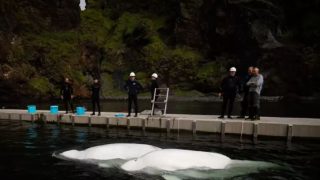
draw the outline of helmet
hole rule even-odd
[[[129,76],[131,77],[135,77],[135,73],[133,72],[131,72]]]
[[[152,77],[157,78],[158,78],[158,76],[155,72],[154,74],[153,72]]]
[[[236,68],[235,67],[231,67],[229,71],[236,72]]]

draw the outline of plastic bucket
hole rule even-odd
[[[80,116],[85,115],[85,108],[83,107],[77,107],[76,110],[76,115]]]
[[[58,115],[59,107],[56,105],[52,105],[54,106],[50,106],[50,114],[56,115],[57,113]]]
[[[35,105],[28,105],[27,107],[29,115],[30,114],[35,114],[37,112],[36,107]]]
[[[115,117],[122,118],[120,117],[125,117],[125,115],[121,113],[117,113],[119,114],[115,114]]]

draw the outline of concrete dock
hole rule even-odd
[[[141,115],[138,117],[123,117],[119,118],[114,116],[119,112],[104,112],[99,116],[90,116],[91,111],[82,116],[78,116],[74,114],[65,114],[61,112],[57,115],[53,115],[48,111],[40,110],[35,114],[28,114],[26,110],[2,109],[0,111],[0,119],[4,119],[33,122],[41,120],[45,123],[51,123],[77,125],[96,126],[101,126],[106,128],[113,127],[118,127],[140,129],[144,131],[151,129],[165,130],[167,133],[181,131],[188,131],[193,135],[200,133],[210,133],[221,134],[221,138],[228,134],[243,136],[252,136],[255,142],[259,137],[278,137],[285,138],[289,143],[294,138],[320,138],[320,119],[310,118],[295,118],[273,117],[261,117],[261,120],[257,121],[250,121],[242,119],[218,119],[216,115],[198,115],[176,114],[169,114],[165,116],[155,116],[151,117],[147,115]]]

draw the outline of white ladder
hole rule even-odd
[[[155,88],[153,97],[152,101],[152,105],[151,116],[155,115],[154,114],[155,106],[155,104],[164,104],[164,109],[159,109],[164,111],[162,115],[166,115],[167,107],[169,92],[169,88]],[[157,97],[165,97],[165,99],[163,100],[159,100],[161,101],[157,100],[157,101],[155,100],[159,98]],[[159,92],[159,94],[156,93]],[[161,93],[165,92],[164,93],[164,94]]]

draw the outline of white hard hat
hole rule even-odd
[[[236,68],[235,67],[231,67],[229,71],[236,72]]]
[[[154,74],[153,72],[152,77],[157,78],[158,78],[158,76],[155,72]]]
[[[135,77],[135,73],[133,72],[131,72],[130,75],[130,77]]]

